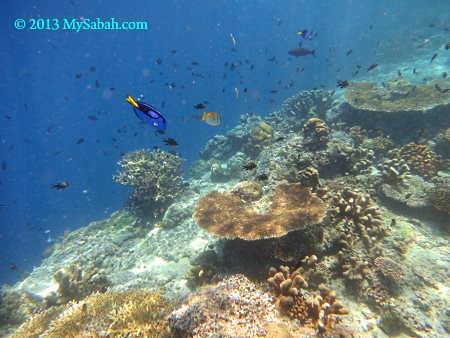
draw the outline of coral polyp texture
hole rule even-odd
[[[291,115],[299,117],[314,116],[325,120],[328,112],[334,108],[336,104],[334,98],[334,91],[328,90],[320,90],[313,90],[303,91],[287,99],[283,104],[283,110],[287,115]]]
[[[252,129],[251,134],[253,142],[257,147],[263,147],[267,146],[272,142],[273,136],[273,129],[268,123],[264,122],[260,122]]]
[[[228,193],[212,192],[197,201],[194,216],[195,221],[208,232],[229,239],[239,238],[246,240],[256,240],[266,238],[280,237],[290,232],[303,229],[310,225],[320,222],[325,215],[325,206],[321,199],[311,194],[310,188],[305,188],[298,184],[280,184],[275,189],[273,195],[262,198],[256,202],[250,203],[244,201],[236,195]]]
[[[118,175],[114,176],[114,180],[119,183],[125,185],[134,187],[130,202],[132,206],[137,208],[147,214],[158,212],[162,208],[167,208],[179,194],[180,190],[180,181],[182,177],[182,160],[179,155],[169,152],[161,150],[142,150],[137,150],[126,154],[118,163],[123,169]]]
[[[382,276],[384,278],[389,282],[397,284],[403,281],[406,275],[406,271],[404,266],[398,263],[387,257],[380,256],[374,260],[374,264],[377,270]]]
[[[413,111],[419,111],[428,110],[440,105],[447,105],[450,101],[450,92],[443,92],[436,90],[435,85],[445,87],[441,80],[431,82],[424,84],[413,84],[400,79],[392,79],[386,83],[386,88],[375,87],[366,89],[350,89],[345,92],[345,99],[351,106],[357,109],[371,111],[390,112]]]
[[[51,338],[72,337],[167,337],[167,324],[165,319],[176,304],[164,298],[159,293],[143,290],[132,290],[124,292],[117,292],[109,291],[105,293],[95,293],[82,300],[51,308],[37,312],[16,331],[13,337],[47,337]]]
[[[431,150],[428,145],[418,143],[414,142],[410,142],[402,147],[402,148],[390,151],[389,154],[391,157],[403,159],[409,166],[412,171],[416,173],[425,178],[429,179],[437,175],[438,170],[443,167],[443,162],[440,156]]]

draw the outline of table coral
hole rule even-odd
[[[239,238],[246,240],[280,237],[292,231],[303,229],[312,224],[319,223],[325,215],[325,205],[319,198],[311,194],[310,188],[305,188],[298,184],[281,184],[276,187],[272,196],[267,196],[253,203],[247,203],[237,196],[233,194],[226,193],[212,192],[197,201],[194,214],[195,221],[207,231],[213,234],[230,239]]]
[[[283,110],[286,115],[293,115],[298,117],[315,116],[321,119],[326,119],[326,114],[335,107],[334,91],[328,90],[323,90],[319,89],[319,90],[302,91],[286,100],[283,104]]]
[[[152,214],[156,216],[160,214],[162,209],[167,208],[173,201],[180,191],[180,182],[182,175],[182,160],[179,155],[169,152],[161,150],[150,150],[136,150],[125,155],[118,163],[123,169],[118,175],[114,176],[114,180],[119,183],[124,185],[133,186],[134,188],[130,202],[131,206],[136,208],[141,211],[146,215]]]
[[[391,82],[384,88],[377,87],[365,89],[350,89],[345,92],[345,100],[353,107],[362,110],[388,112],[388,113],[406,111],[421,111],[428,110],[436,106],[448,104],[450,99],[450,92],[443,92],[436,90],[435,85],[446,86],[439,81],[431,81],[425,84],[411,84],[403,81]]]

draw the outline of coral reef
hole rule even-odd
[[[242,200],[246,202],[256,201],[260,199],[263,195],[263,190],[261,186],[258,182],[252,181],[244,181],[238,183],[234,186],[232,187],[230,192],[233,194],[237,196]]]
[[[409,167],[404,159],[397,159],[395,158],[390,160],[385,160],[381,165],[380,163],[377,167],[381,174],[381,177],[387,182],[391,184],[398,184],[402,182],[405,177],[410,175],[409,171]]]
[[[182,160],[180,156],[176,154],[158,149],[159,150],[139,150],[131,152],[125,155],[118,163],[123,169],[118,175],[114,176],[114,180],[119,183],[125,185],[133,186],[134,188],[130,202],[132,207],[134,207],[148,215],[152,214],[157,216],[164,212],[167,207],[171,204],[180,191],[180,180],[182,176]]]
[[[356,257],[351,257],[348,263],[342,265],[343,275],[345,277],[352,282],[357,282],[355,283],[360,284],[363,280],[368,271],[368,265],[369,265],[367,261],[363,261]]]
[[[322,90],[313,90],[303,91],[287,99],[283,104],[283,111],[287,116],[292,115],[298,117],[314,116],[320,119],[326,119],[329,111],[335,107],[336,103],[334,100],[334,91],[328,90]]]
[[[414,142],[412,142],[405,145],[398,150],[392,150],[388,153],[390,157],[403,159],[409,166],[412,171],[427,179],[429,179],[436,176],[438,170],[443,166],[442,159],[426,145]]]
[[[425,111],[439,105],[447,105],[450,99],[450,92],[441,92],[436,90],[435,85],[446,86],[440,81],[432,81],[425,84],[412,84],[402,80],[393,79],[387,83],[385,88],[374,87],[369,89],[350,89],[345,92],[345,96],[346,102],[356,109],[371,111],[386,112],[388,113],[406,111]]]
[[[387,137],[380,135],[375,137],[374,137],[372,141],[373,147],[376,152],[379,153],[383,154],[393,146],[393,142]]]
[[[206,286],[190,297],[187,303],[171,313],[168,318],[170,328],[175,337],[189,337],[193,336],[202,337],[264,337],[267,333],[266,323],[277,322],[277,313],[272,302],[272,298],[257,285],[251,282],[244,275],[234,275],[226,278],[216,286]]]
[[[379,256],[374,261],[374,265],[379,273],[390,283],[398,284],[402,282],[406,275],[406,271],[404,266],[398,263],[387,257]]]
[[[338,192],[332,199],[332,204],[335,206],[333,211],[335,219],[340,220],[347,220],[351,222],[344,224],[344,233],[346,238],[349,239],[355,235],[356,231],[359,237],[367,247],[373,246],[375,242],[385,234],[385,230],[383,226],[380,209],[374,205],[369,197],[362,193],[349,190],[345,190],[342,192]],[[351,240],[346,242],[349,247],[351,246]]]
[[[209,193],[198,201],[195,208],[194,219],[199,225],[212,234],[231,239],[238,238],[249,240],[255,240],[265,238],[279,237],[293,231],[303,229],[310,225],[320,222],[325,215],[325,205],[319,198],[312,195],[309,188],[304,188],[299,184],[281,184],[276,187],[272,196],[267,196],[251,204],[244,201],[234,194],[214,192]]]
[[[429,203],[436,209],[444,212],[450,215],[450,178],[436,177],[431,180],[434,186],[429,186],[425,191],[428,198]]]
[[[97,292],[105,292],[109,284],[108,280],[105,277],[98,274],[98,269],[94,268],[87,269],[84,273],[80,266],[71,266],[71,267],[58,270],[53,276],[58,285],[57,294],[53,293],[48,295],[45,300],[48,305],[61,305],[73,300],[80,300],[92,293]]]
[[[13,337],[36,337],[40,336],[52,338],[69,337],[91,337],[98,336],[121,337],[167,337],[167,328],[166,317],[174,307],[174,303],[164,298],[158,293],[145,290],[131,290],[124,292],[117,292],[109,291],[105,293],[95,293],[82,300],[55,307],[35,313],[16,331]]]
[[[349,129],[350,138],[351,137],[352,138],[354,146],[357,147],[358,147],[362,144],[366,137],[366,130],[359,126],[354,126]]]
[[[252,142],[253,143],[258,147],[263,147],[267,146],[272,142],[273,136],[273,129],[268,123],[264,122],[260,122],[253,128],[251,132]]]
[[[303,128],[303,134],[307,140],[306,144],[307,143],[310,148],[315,149],[325,148],[330,139],[329,130],[327,126],[324,121],[318,118],[309,118],[306,122]]]

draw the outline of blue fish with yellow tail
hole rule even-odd
[[[137,101],[130,96],[125,99],[133,106],[134,113],[144,122],[149,123],[153,126],[158,130],[162,130],[162,131],[166,130],[167,126],[166,120],[164,116],[154,107],[146,103],[139,101]]]

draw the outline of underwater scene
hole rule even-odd
[[[270,338],[311,337],[357,338],[364,337],[450,337],[450,22],[450,1],[384,0],[287,0],[283,1],[203,0],[132,1],[35,0],[22,2],[7,0],[2,2],[0,38],[0,337],[266,337]]]

